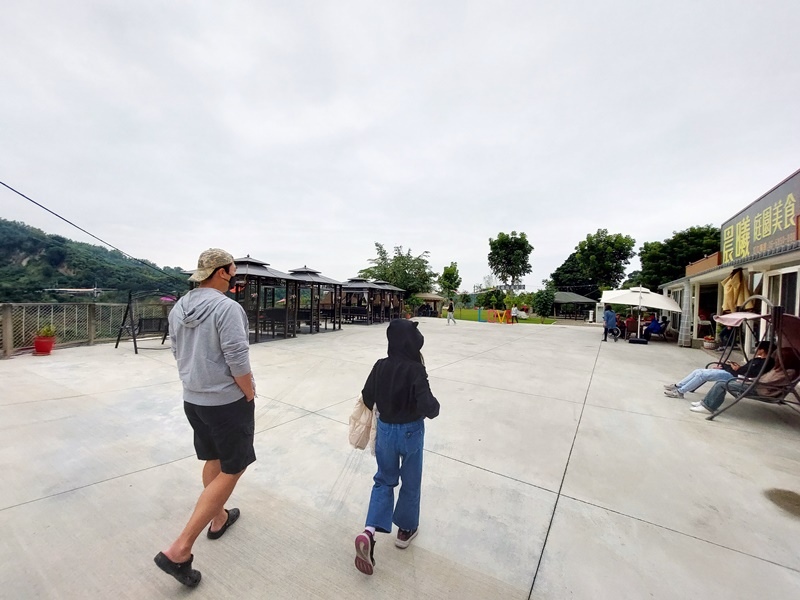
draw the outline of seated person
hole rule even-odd
[[[617,320],[617,327],[620,331],[620,335],[623,339],[627,339],[627,329],[626,320],[623,319],[621,315],[617,314],[616,318]]]
[[[665,326],[666,317],[662,317],[662,322],[658,321],[654,314],[650,322],[643,332],[643,338],[650,341],[652,334],[658,334],[662,333],[662,326]]]
[[[698,389],[705,383],[711,381],[724,383],[737,377],[751,377],[757,375],[761,370],[762,365],[766,361],[771,344],[769,341],[761,341],[756,348],[755,357],[744,365],[732,362],[706,369],[696,369],[681,381],[675,384],[665,385],[664,395],[673,398],[683,398],[685,393],[692,392]],[[766,368],[770,369],[772,365],[768,364]]]
[[[784,386],[791,382],[800,369],[800,360],[796,352],[790,348],[781,348],[780,352],[785,370],[780,366],[779,361],[775,361],[774,367],[762,375],[757,386],[746,395],[751,396],[758,396],[779,398],[785,393],[781,387],[772,386]],[[701,401],[693,402],[690,411],[708,414],[716,412],[723,403],[727,391],[739,395],[753,382],[744,380],[740,381],[732,381],[726,385],[726,381],[717,381]],[[751,375],[755,376],[758,372]]]
[[[637,320],[631,315],[625,319],[626,331],[629,334],[633,334],[637,332]]]

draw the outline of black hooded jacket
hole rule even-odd
[[[435,418],[439,413],[440,405],[431,392],[426,370],[423,364],[420,351],[425,339],[418,329],[418,323],[407,320],[399,319],[391,321],[387,329],[388,347],[388,357],[376,361],[362,391],[363,402],[371,411],[376,403],[381,421],[388,423],[408,423],[424,417]]]

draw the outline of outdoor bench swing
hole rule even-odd
[[[756,300],[762,300],[772,311],[766,314],[759,314],[751,312],[737,312],[713,317],[717,322],[735,329],[729,338],[721,357],[715,364],[722,364],[729,359],[742,328],[746,327],[755,334],[756,339],[769,340],[773,342],[771,353],[774,365],[768,370],[769,361],[765,361],[759,373],[753,377],[732,379],[724,383],[725,390],[734,397],[733,402],[723,406],[706,418],[712,420],[745,399],[786,406],[800,414],[800,394],[797,389],[800,379],[800,369],[792,364],[787,365],[787,360],[800,364],[800,318],[790,314],[785,314],[782,306],[775,306],[765,297],[758,295],[749,297],[744,305]],[[776,370],[781,382],[773,382],[766,379],[765,374]],[[746,361],[745,345],[741,344],[742,350]],[[732,383],[736,384],[736,388],[731,388]]]

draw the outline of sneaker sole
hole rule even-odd
[[[355,539],[355,543],[356,555],[354,563],[357,570],[367,575],[372,575],[374,570],[370,557],[371,541],[368,535],[361,533]]]
[[[404,549],[408,547],[413,539],[417,536],[419,530],[416,530],[409,539],[405,541],[395,538],[395,546],[399,548]]]

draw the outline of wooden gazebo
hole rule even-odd
[[[342,294],[343,298],[342,315],[345,323],[353,323],[357,322],[371,324],[375,321],[374,312],[374,305],[376,298],[380,299],[381,293],[387,291],[382,286],[369,281],[364,278],[355,277],[350,279],[342,285]]]
[[[446,299],[443,297],[437,294],[429,292],[421,292],[414,295],[423,301],[423,304],[417,308],[416,314],[419,316],[429,316],[438,317],[441,313],[441,308],[440,304],[443,304]]]
[[[322,275],[318,271],[305,267],[290,270],[289,273],[299,282],[298,305],[298,323],[309,323],[311,333],[320,332],[320,321],[324,321],[326,330],[328,321],[332,322],[334,330],[341,329],[342,319],[342,283]]]
[[[381,322],[400,317],[403,311],[404,290],[387,282],[380,280],[374,280],[372,283],[382,288],[380,295],[373,303],[373,307],[374,319]]]
[[[241,304],[246,311],[251,328],[254,332],[254,342],[262,341],[269,333],[273,339],[280,333],[284,338],[296,337],[298,326],[298,300],[301,281],[294,276],[271,268],[268,263],[247,256],[235,259],[236,271],[235,284],[231,290],[235,300]]]

